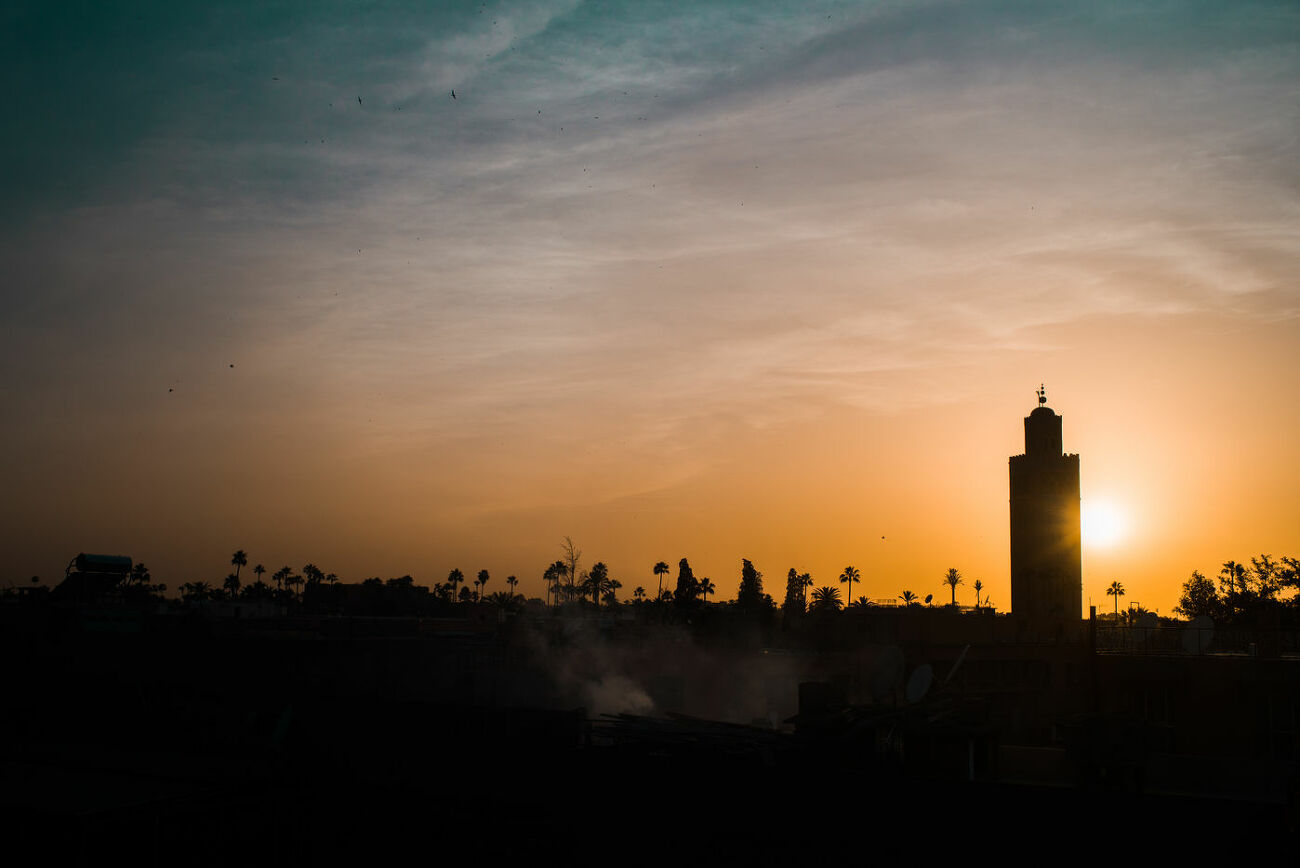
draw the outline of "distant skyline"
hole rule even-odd
[[[656,587],[653,563],[686,558],[729,599],[749,558],[778,602],[790,566],[828,585],[851,563],[868,597],[946,596],[949,567],[1009,609],[1008,468],[1041,381],[1080,465],[1083,511],[1108,510],[1111,541],[1084,530],[1083,599],[1109,612],[1105,588],[1119,579],[1130,602],[1168,614],[1187,575],[1260,554],[1300,556],[1300,195],[1300,8],[1293,2],[974,3],[562,3],[92,5],[23,2],[3,12],[0,61],[14,87],[0,148],[10,174],[0,189],[0,387],[3,391],[3,583],[57,579],[78,551],[130,555],[170,587],[223,578],[236,548],[271,569],[313,563],[347,581],[411,574],[423,585],[484,569],[535,597],[565,535],[631,590]]]

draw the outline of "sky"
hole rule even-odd
[[[1112,608],[1104,588],[1121,580],[1131,601],[1168,615],[1188,574],[1261,553],[1300,556],[1300,408],[1300,8],[1292,2],[814,2],[124,3],[16,2],[0,13],[0,64],[12,86],[0,144],[0,366],[5,584],[57,579],[78,551],[131,555],[168,586],[225,577],[235,548],[271,569],[313,563],[347,581],[411,574],[423,585],[488,568],[492,592],[512,573],[533,596],[566,535],[624,586],[655,588],[654,562],[684,558],[732,598],[746,557],[779,601],[790,566],[829,586],[852,564],[871,599],[934,593],[953,566],[1004,610],[1009,606],[1008,469],[1041,382],[1080,461],[1083,511],[1110,514],[1113,540],[1085,530],[1083,602]]]

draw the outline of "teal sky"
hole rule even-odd
[[[1143,406],[1186,435],[1159,446],[1180,456],[1225,414],[1243,420],[1296,393],[1300,260],[1300,9],[1294,2],[972,3],[203,3],[16,3],[0,14],[0,57],[12,90],[0,145],[7,178],[0,188],[0,378],[12,495],[3,518],[15,576],[55,574],[77,550],[112,550],[149,562],[166,582],[221,576],[234,547],[267,564],[316,562],[351,579],[379,572],[440,580],[452,566],[536,579],[565,533],[625,574],[694,552],[726,593],[741,556],[777,577],[789,566],[879,562],[884,597],[910,557],[921,576],[953,564],[1005,581],[1005,465],[1039,380],[1048,380],[1088,475],[1168,523],[1171,467],[1152,457],[1150,479],[1116,471],[1138,434],[1085,427]],[[1187,517],[1184,537],[1161,524],[1160,549],[1103,563],[1111,573],[1163,571],[1149,598],[1210,560],[1300,552],[1293,497],[1269,516]],[[1297,412],[1287,407],[1204,448],[1236,459],[1225,498],[1257,509],[1300,480],[1296,459],[1266,464]],[[886,556],[865,549],[866,525],[895,527],[912,549]],[[917,432],[932,422],[970,444],[924,453]],[[936,508],[914,486],[956,483],[967,493]],[[930,564],[934,534],[954,540]],[[815,503],[837,518],[806,524]],[[943,461],[989,459],[978,472]]]

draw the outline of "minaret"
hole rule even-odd
[[[1012,612],[1030,634],[1043,638],[1074,638],[1080,629],[1082,614],[1079,455],[1062,452],[1062,418],[1046,405],[1045,388],[1037,390],[1038,405],[1025,419],[1025,454],[1010,457],[1010,529]]]

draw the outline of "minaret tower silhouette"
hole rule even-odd
[[[1012,612],[1028,632],[1043,638],[1072,638],[1080,628],[1082,599],[1081,580],[1080,488],[1079,455],[1062,452],[1062,418],[1046,405],[1045,388],[1037,390],[1038,405],[1025,419],[1025,454],[1010,457],[1010,532]]]

